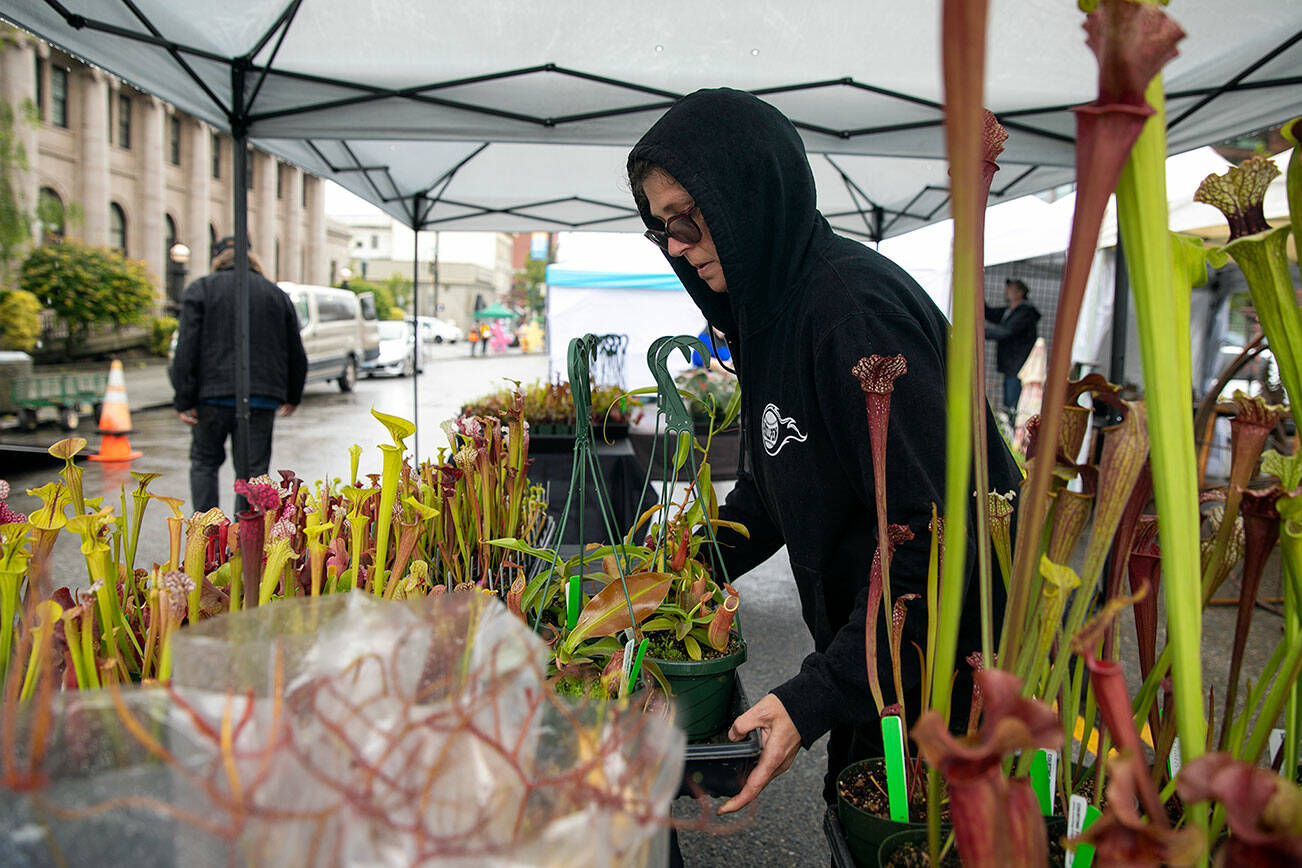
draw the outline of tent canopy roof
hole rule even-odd
[[[702,87],[725,85],[754,91],[774,103],[797,124],[811,153],[822,210],[840,231],[872,239],[894,235],[946,216],[948,201],[940,100],[939,1],[835,0],[803,5],[773,0],[667,1],[650,10],[624,2],[501,0],[456,4],[279,0],[136,0],[113,5],[99,0],[0,0],[0,16],[227,131],[247,134],[255,145],[333,180],[414,228],[533,230],[641,228],[622,180],[626,150],[676,97]],[[1230,13],[1220,4],[1176,3],[1168,11],[1190,34],[1166,72],[1170,149],[1177,152],[1302,114],[1302,4],[1263,0],[1238,0]],[[1074,122],[1069,107],[1094,98],[1095,62],[1084,44],[1078,11],[1061,0],[992,0],[986,103],[1011,132],[993,194],[997,200],[1053,187],[1072,179]]]

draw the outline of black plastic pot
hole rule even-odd
[[[878,855],[880,847],[887,838],[901,831],[916,830],[926,831],[926,823],[902,823],[889,820],[863,810],[846,801],[840,794],[842,780],[862,767],[880,767],[884,761],[880,758],[860,760],[843,769],[837,779],[837,816],[846,842],[856,864],[862,868],[876,868],[879,864]],[[941,825],[947,835],[949,829],[948,825]]]
[[[888,863],[888,858],[900,847],[906,844],[920,844],[926,847],[927,833],[925,827],[920,830],[909,829],[900,831],[887,838],[880,846],[878,860],[879,864],[884,865]],[[1045,818],[1047,830],[1047,840],[1051,843],[1066,833],[1066,818],[1058,815],[1054,815]],[[1061,865],[1062,862],[1049,861],[1050,866]]]
[[[668,684],[675,706],[675,722],[685,733],[689,741],[707,740],[716,736],[730,724],[729,712],[732,706],[736,680],[736,668],[746,661],[747,653],[745,642],[739,639],[740,648],[732,654],[720,658],[698,661],[673,661],[648,658],[658,668]]]
[[[692,742],[687,745],[683,779],[678,796],[694,796],[701,792],[712,797],[730,797],[739,793],[751,770],[755,767],[761,752],[759,730],[753,730],[740,742],[728,742],[725,735],[708,742]],[[734,679],[734,686],[727,720],[732,721],[750,706],[739,679]]]

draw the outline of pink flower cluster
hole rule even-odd
[[[280,493],[275,485],[269,483],[263,483],[252,481],[236,480],[234,484],[234,491],[244,496],[253,507],[264,512],[274,511],[280,504]]]

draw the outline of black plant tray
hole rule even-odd
[[[542,454],[552,454],[572,451],[575,439],[572,426],[561,426],[565,433],[536,433],[531,429],[529,441],[530,451]],[[626,422],[610,422],[603,425],[594,422],[594,442],[598,445],[603,445],[608,440],[612,442],[628,438],[630,425]]]
[[[857,864],[850,850],[837,814],[837,809],[834,804],[827,808],[824,819],[823,826],[831,854],[832,863],[835,868],[856,868]]]
[[[695,796],[699,791],[713,797],[730,797],[739,793],[748,775],[757,763],[761,750],[759,730],[753,730],[740,742],[728,742],[726,733],[708,741],[687,744],[684,773],[678,796]],[[731,720],[750,707],[739,678],[734,678],[734,685]]]

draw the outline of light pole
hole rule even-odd
[[[350,267],[345,266],[340,269],[339,275],[341,280],[341,288],[345,289],[349,289],[349,282],[354,275]]]
[[[169,249],[168,282],[168,305],[170,313],[175,316],[180,309],[181,299],[187,274],[187,265],[190,258],[191,252],[188,246],[178,242]]]

